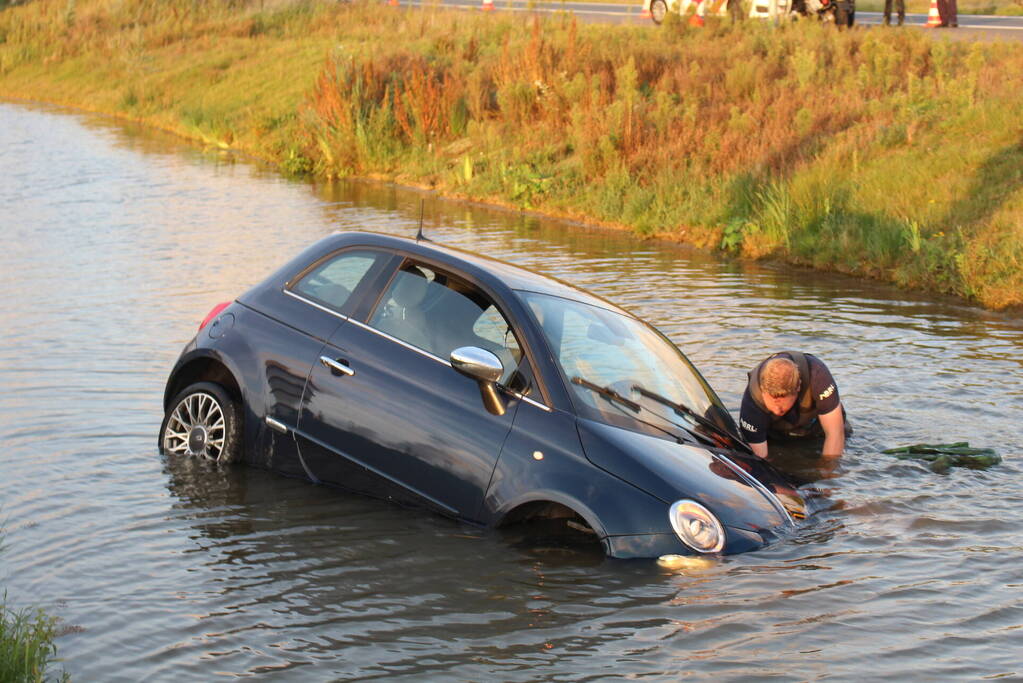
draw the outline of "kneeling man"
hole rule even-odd
[[[749,381],[742,398],[740,413],[740,426],[743,436],[758,456],[766,458],[768,454],[768,440],[824,435],[822,454],[826,457],[839,457],[844,449],[847,426],[836,383],[826,365],[813,355],[789,351],[774,354],[762,362],[749,373]]]

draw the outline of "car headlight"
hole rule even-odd
[[[674,530],[680,539],[688,546],[701,553],[711,553],[718,552],[724,547],[725,535],[722,525],[712,513],[700,504],[690,500],[679,500],[672,504],[669,511],[669,519]]]

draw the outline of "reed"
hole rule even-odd
[[[47,673],[48,668],[57,661],[54,640],[57,634],[56,620],[37,610],[28,610],[15,611],[8,608],[5,601],[0,604],[0,680],[16,683],[33,683],[50,679]],[[62,672],[58,680],[70,680],[66,672]]]
[[[0,680],[9,683],[35,683],[49,680],[48,669],[57,661],[54,641],[58,634],[57,620],[36,609],[12,610],[7,605],[6,591],[0,604]],[[62,671],[57,680],[68,681],[70,676]],[[0,552],[4,552],[2,530],[0,527]]]
[[[755,258],[775,258],[962,296],[996,308],[1023,304],[1023,98],[1013,74],[1023,73],[1023,47],[1016,44],[954,43],[916,31],[855,30],[842,32],[811,22],[773,27],[764,22],[711,22],[701,31],[671,19],[660,28],[579,25],[568,15],[539,19],[501,13],[390,10],[375,3],[322,3],[316,0],[270,6],[221,1],[77,0],[70,18],[64,0],[39,0],[0,12],[0,93],[60,101],[136,118],[212,144],[240,148],[279,164],[286,172],[380,177],[437,188],[451,195],[487,200],[620,226]]]

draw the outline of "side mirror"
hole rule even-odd
[[[497,391],[496,382],[503,376],[504,368],[500,359],[490,351],[477,347],[468,346],[454,349],[450,355],[450,362],[453,368],[460,373],[474,380],[478,383],[484,405],[489,412],[495,415],[500,416],[504,414],[506,409],[505,403]]]

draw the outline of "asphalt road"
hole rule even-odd
[[[583,20],[606,23],[629,23],[654,25],[650,19],[639,17],[642,7],[640,2],[627,4],[540,2],[531,2],[527,0],[494,0],[494,11],[538,12],[542,13],[572,12]],[[1023,17],[1015,17],[959,14],[959,29],[932,29],[936,35],[956,39],[1023,40]],[[856,22],[861,25],[876,26],[881,24],[882,14],[878,12],[856,12]],[[442,5],[482,10],[482,0],[443,0]],[[906,15],[906,26],[924,28],[928,15],[921,14]],[[407,0],[401,5],[413,5],[434,4],[434,0],[423,2],[419,0]]]

